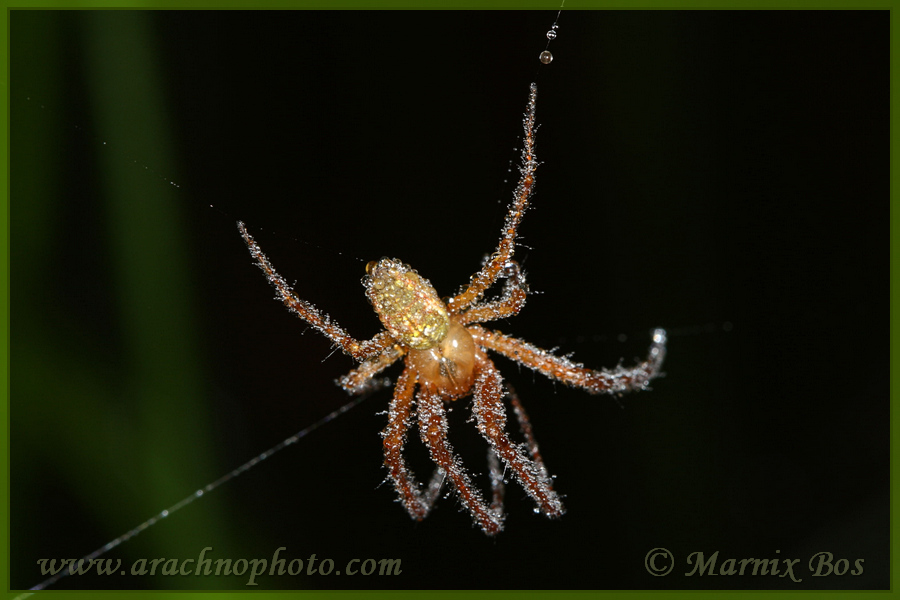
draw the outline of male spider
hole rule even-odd
[[[241,221],[237,225],[251,253],[286,306],[361,364],[338,381],[348,393],[358,393],[369,387],[374,376],[403,357],[406,365],[397,381],[389,411],[388,425],[382,433],[386,468],[402,503],[413,519],[422,520],[433,506],[445,477],[451,480],[464,506],[487,535],[494,535],[503,528],[503,481],[498,456],[545,515],[554,519],[565,512],[542,460],[526,414],[516,394],[509,388],[504,392],[501,375],[485,351],[491,350],[562,383],[583,388],[591,394],[620,394],[627,391],[647,389],[649,382],[659,375],[665,353],[666,331],[656,328],[647,359],[632,368],[595,371],[509,336],[476,324],[516,315],[523,307],[528,289],[523,275],[513,258],[517,228],[531,198],[537,164],[534,152],[536,84],[531,84],[524,124],[525,138],[519,179],[497,249],[459,294],[443,303],[428,280],[398,260],[385,258],[367,264],[363,282],[367,296],[385,329],[370,340],[358,341],[307,301],[299,299],[270,263]],[[489,507],[450,447],[445,402],[473,395],[473,411],[479,432],[487,440],[493,500]],[[405,464],[402,450],[414,413],[419,425],[420,435],[437,467],[429,485],[422,490]],[[505,430],[504,397],[510,401],[526,443],[522,446],[512,443]],[[506,279],[501,298],[479,303],[485,292],[499,278]]]

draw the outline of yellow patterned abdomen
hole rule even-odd
[[[415,350],[424,350],[434,347],[446,337],[449,327],[449,315],[445,306],[428,280],[422,277],[412,269],[398,260],[384,258],[379,261],[368,263],[366,269],[367,274],[363,280],[367,296],[383,325],[400,344]]]

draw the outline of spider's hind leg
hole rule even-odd
[[[441,396],[421,389],[417,399],[417,411],[421,438],[429,450],[432,459],[451,481],[459,494],[460,500],[486,534],[494,535],[502,530],[503,514],[486,505],[479,490],[474,486],[451,447],[446,437],[448,427],[446,413]]]
[[[662,329],[653,330],[652,342],[646,359],[629,368],[618,366],[614,369],[592,370],[565,357],[556,356],[523,340],[483,328],[477,325],[472,325],[468,328],[480,347],[496,352],[516,362],[542,374],[554,380],[585,389],[588,393],[618,395],[623,393],[648,389],[651,381],[662,374],[661,370],[666,354],[666,332]]]
[[[537,504],[541,512],[552,519],[564,514],[564,508],[557,494],[552,487],[552,481],[545,468],[533,437],[528,419],[514,395],[511,395],[511,400],[527,442],[527,446],[532,458],[526,457],[521,447],[510,440],[505,430],[506,415],[503,403],[504,394],[501,376],[491,361],[482,355],[477,366],[479,374],[475,385],[473,410],[480,433],[490,444],[493,450],[513,472],[525,490]]]
[[[428,514],[438,493],[432,491],[435,486],[434,477],[424,496],[406,464],[403,455],[407,431],[410,425],[412,406],[417,377],[408,369],[404,369],[397,381],[394,396],[389,409],[389,423],[382,433],[386,467],[402,504],[412,518],[422,521]]]
[[[512,387],[507,382],[507,397],[511,404],[515,415],[519,424],[520,430],[525,439],[529,454],[542,475],[544,477],[549,480],[550,476],[545,466],[544,462],[534,435],[530,420],[522,405],[518,396]]]

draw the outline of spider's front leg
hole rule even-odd
[[[619,394],[631,391],[640,391],[646,389],[651,381],[660,375],[666,351],[666,332],[662,329],[656,329],[653,333],[653,342],[650,347],[647,359],[630,368],[619,366],[612,370],[603,369],[598,371],[586,368],[563,357],[556,356],[525,341],[494,331],[489,330],[473,324],[469,329],[479,346],[492,350],[512,360],[543,374],[548,377],[572,386],[580,387],[592,394]]]
[[[535,180],[534,174],[538,164],[534,152],[534,134],[537,86],[533,82],[530,87],[529,99],[523,124],[525,134],[520,178],[514,193],[514,198],[504,223],[497,249],[481,269],[472,278],[465,290],[448,301],[448,309],[451,314],[458,314],[477,302],[488,288],[493,284],[510,262],[514,254],[517,230],[531,197]]]
[[[295,314],[326,336],[346,353],[361,362],[376,356],[396,344],[396,340],[387,332],[381,332],[370,340],[359,341],[352,337],[326,314],[321,312],[309,302],[299,299],[281,275],[277,273],[271,263],[248,232],[243,222],[237,224],[251,254],[270,282],[276,289],[280,300]]]

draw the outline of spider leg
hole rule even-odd
[[[299,299],[281,275],[277,273],[271,263],[248,232],[243,222],[238,221],[237,225],[248,247],[251,254],[270,282],[276,289],[280,300],[294,313],[327,337],[347,354],[360,362],[377,355],[397,343],[387,332],[381,332],[370,340],[359,341],[352,337],[326,314],[321,312],[309,302]]]
[[[439,466],[451,481],[458,492],[462,504],[471,514],[476,522],[487,535],[494,535],[502,529],[503,516],[501,512],[493,510],[486,505],[479,490],[473,486],[459,460],[455,455],[446,437],[448,426],[442,398],[436,394],[420,389],[417,400],[420,435],[430,452],[432,460]]]
[[[368,391],[372,385],[372,378],[405,355],[406,351],[397,344],[376,356],[362,362],[359,366],[340,378],[336,382],[349,394],[353,395]]]
[[[616,394],[647,389],[650,381],[659,376],[661,367],[666,353],[666,332],[662,329],[656,329],[653,334],[653,342],[650,347],[647,359],[630,368],[619,366],[612,370],[603,369],[598,371],[587,368],[566,358],[556,356],[525,341],[494,331],[488,330],[476,325],[468,327],[478,345],[498,353],[548,377],[572,386],[580,387],[592,394]]]
[[[411,411],[416,383],[416,377],[407,367],[401,374],[396,384],[394,395],[389,410],[389,423],[382,433],[386,468],[403,505],[412,518],[421,520],[427,516],[438,492],[432,492],[434,481],[430,484],[425,498],[420,491],[418,484],[409,470],[403,457],[406,433],[410,425]]]
[[[534,152],[534,133],[537,86],[533,82],[530,87],[529,99],[523,124],[525,134],[520,178],[514,193],[514,199],[507,214],[497,249],[481,269],[473,277],[465,290],[448,301],[448,308],[451,314],[457,314],[479,300],[487,289],[492,285],[514,255],[517,230],[531,197],[535,180],[534,174],[538,164]]]
[[[515,261],[510,260],[505,269],[506,280],[502,297],[496,301],[475,304],[465,311],[458,315],[459,322],[464,326],[472,323],[485,322],[513,316],[519,313],[525,304],[528,288],[524,275]]]
[[[494,451],[507,464],[528,494],[537,504],[542,513],[551,518],[559,517],[565,512],[557,493],[552,489],[552,483],[542,462],[528,460],[520,446],[512,443],[505,430],[506,416],[503,400],[504,394],[501,375],[488,357],[481,355],[478,360],[479,375],[475,383],[473,412],[476,418],[479,431],[490,444]]]
[[[550,478],[549,474],[544,464],[543,459],[536,441],[530,421],[527,414],[522,405],[519,398],[511,385],[507,384],[507,397],[509,400],[520,426],[520,430],[525,438],[529,454],[544,478]]]
[[[436,501],[446,478],[446,474],[441,467],[436,467],[435,470],[423,496],[424,503],[430,511]]]
[[[504,472],[499,457],[490,446],[487,452],[487,460],[489,468],[489,473],[491,482],[492,496],[491,511],[502,514],[505,496],[505,486],[503,478]]]

